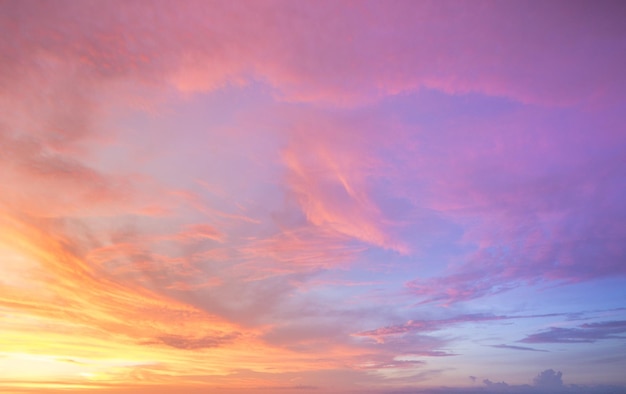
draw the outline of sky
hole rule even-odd
[[[210,392],[230,394],[626,393],[626,31],[626,3],[619,1],[380,1],[358,0],[127,1],[0,0],[0,391],[6,393],[196,394]]]

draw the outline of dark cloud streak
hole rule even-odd
[[[548,330],[532,334],[519,341],[523,343],[592,343],[600,340],[615,339],[626,339],[626,321],[607,321],[609,322],[586,323],[574,328],[550,327]]]

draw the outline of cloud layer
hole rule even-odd
[[[625,7],[619,3],[561,3],[409,1],[265,1],[241,3],[222,1],[8,1],[0,2],[0,324],[2,392],[104,388],[113,393],[219,389],[239,393],[262,391],[299,392],[418,392],[428,386],[433,390],[534,392],[550,385],[571,393],[594,384],[626,385],[619,368],[624,337],[625,256],[624,105],[626,48]],[[527,371],[540,360],[579,379],[566,386],[559,371],[547,369],[527,387]],[[503,382],[480,377],[494,364]],[[504,356],[519,358],[519,366],[501,362]],[[604,346],[600,356],[589,344]]]

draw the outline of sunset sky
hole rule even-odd
[[[248,0],[234,1],[0,0],[0,393],[225,394],[604,393],[626,393],[626,14],[626,1],[436,1]]]

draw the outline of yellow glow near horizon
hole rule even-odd
[[[260,377],[236,377],[236,371],[243,369],[269,374],[305,370],[312,367],[324,369],[336,366],[335,362],[319,360],[315,357],[270,347],[257,338],[263,334],[263,329],[245,329],[190,306],[151,292],[131,282],[116,281],[100,273],[79,255],[66,250],[59,234],[49,233],[27,223],[6,216],[0,221],[3,241],[0,245],[0,252],[4,256],[2,268],[12,280],[0,287],[0,313],[4,316],[0,323],[0,350],[0,367],[6,378],[0,380],[2,387],[80,388],[86,390],[108,385],[152,385],[156,384],[207,385],[213,376],[225,384],[229,382],[240,387],[253,387],[271,383]],[[219,339],[233,335],[238,340],[220,347]],[[216,345],[211,345],[211,335],[218,339]],[[207,345],[203,344],[203,335],[209,335]],[[267,353],[275,356],[268,360]]]

